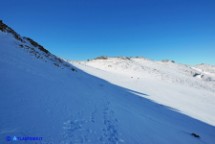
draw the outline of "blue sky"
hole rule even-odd
[[[172,59],[180,63],[193,64],[204,63],[215,64],[215,0],[123,0],[62,0],[58,1],[48,0],[20,0],[16,1],[12,0],[1,0],[0,17],[4,22],[13,28],[22,35],[30,37],[38,42],[54,54],[68,59],[83,60],[101,55],[112,56],[143,56],[154,60],[167,59]]]

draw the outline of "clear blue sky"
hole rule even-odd
[[[114,56],[143,56],[147,58],[158,60],[163,59],[172,59],[182,63],[192,64],[203,63],[215,64],[215,0],[61,0],[57,1],[51,0],[0,0],[1,5],[0,12],[0,19],[13,28],[22,35],[30,37],[38,42],[54,54],[68,59],[83,60],[101,55]]]

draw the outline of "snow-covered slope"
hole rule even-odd
[[[71,63],[91,74],[99,77],[117,85],[130,89],[139,93],[146,93],[151,96],[141,95],[141,96],[177,110],[192,117],[210,124],[215,126],[215,77],[212,73],[208,74],[204,71],[201,71],[195,67],[191,67],[187,65],[179,64],[172,61],[154,61],[139,57],[135,58],[122,57],[110,58],[101,57],[101,58],[96,59],[84,62],[75,62],[71,61]]]
[[[135,91],[118,86],[84,72],[53,55],[41,46],[30,39],[24,38],[19,35],[0,21],[0,118],[0,143],[14,143],[67,144],[79,143],[90,144],[110,144],[123,143],[130,144],[134,143],[141,144],[155,144],[159,143],[166,144],[197,144],[213,144],[215,141],[215,128],[211,125],[198,120],[183,114],[171,108],[152,101],[138,95],[145,95],[151,98],[151,93]],[[15,142],[7,142],[8,136],[12,137],[42,137],[41,141],[20,140]],[[94,68],[90,68],[93,72],[97,72]],[[195,137],[199,134],[200,138]]]

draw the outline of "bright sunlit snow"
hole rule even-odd
[[[117,58],[99,59],[93,60],[86,62],[70,62],[73,64],[87,72],[93,75],[95,75],[112,83],[126,88],[131,90],[136,91],[136,94],[148,99],[152,100],[158,103],[172,108],[180,112],[188,115],[212,125],[215,125],[215,88],[215,71],[212,71],[214,67],[205,65],[204,70],[200,68],[195,67],[191,67],[187,65],[178,64],[174,62],[170,61],[153,61],[142,58],[125,58]],[[140,93],[147,93],[147,95],[143,95]]]

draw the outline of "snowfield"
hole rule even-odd
[[[213,69],[215,67],[207,65],[206,64],[202,70],[199,66],[193,67],[186,65],[180,64],[170,61],[154,61],[143,58],[135,58],[117,57],[119,58],[96,59],[88,61],[82,62],[69,61],[70,63],[83,70],[91,74],[106,80],[112,83],[137,92],[136,94],[160,104],[173,108],[182,113],[215,126],[215,78]],[[141,93],[146,93],[149,95],[141,95]]]
[[[129,144],[215,144],[215,115],[214,108],[215,104],[214,83],[213,71],[210,71],[211,75],[206,74],[207,69],[204,69],[204,77],[195,77],[195,73],[199,73],[203,76],[203,72],[198,71],[191,67],[169,62],[156,62],[140,58],[125,59],[119,58],[109,58],[106,60],[95,60],[87,62],[71,62],[71,64],[53,55],[41,46],[30,39],[21,37],[16,33],[2,23],[0,23],[0,127],[0,143],[22,143],[55,144],[118,144],[122,143]],[[42,141],[25,141],[7,142],[5,138],[8,136],[33,136],[43,137]]]

